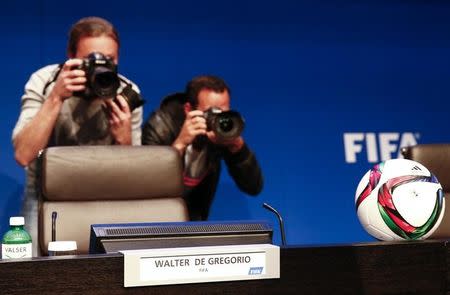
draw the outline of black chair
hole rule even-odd
[[[401,152],[404,158],[407,159],[413,160],[422,164],[435,175],[441,184],[445,195],[446,202],[446,206],[443,219],[438,229],[429,238],[444,239],[450,238],[450,163],[450,144],[419,144],[414,146],[402,147]]]

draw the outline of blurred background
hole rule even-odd
[[[202,1],[89,1],[23,0],[3,2],[0,14],[0,88],[2,92],[0,112],[0,231],[5,232],[9,217],[19,213],[25,177],[24,170],[14,160],[11,133],[18,116],[23,88],[31,73],[44,65],[65,62],[67,34],[72,24],[82,17],[95,15],[106,18],[117,27],[122,41],[118,71],[138,84],[147,102],[144,106],[144,121],[165,95],[182,90],[189,79],[201,74],[214,74],[224,78],[232,90],[232,108],[242,113],[246,119],[245,139],[258,157],[264,173],[265,188],[257,198],[240,193],[224,169],[219,187],[211,212],[210,220],[268,220],[275,228],[274,242],[281,243],[277,218],[261,206],[265,201],[280,211],[284,218],[288,244],[329,244],[362,242],[374,240],[362,228],[356,216],[354,202],[356,186],[363,175],[377,162],[397,157],[401,146],[423,143],[450,142],[450,134],[448,121],[450,65],[450,1],[349,1],[306,1],[282,0],[269,2],[252,0]]]

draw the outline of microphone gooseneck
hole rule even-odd
[[[267,203],[263,203],[263,207],[274,213],[277,216],[279,223],[281,233],[282,245],[285,246],[286,246],[286,240],[284,226],[283,219],[279,212]]]

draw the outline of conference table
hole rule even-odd
[[[295,294],[449,294],[449,277],[450,247],[446,240],[427,240],[410,242],[380,242],[340,245],[325,245],[311,246],[305,245],[280,247],[280,279],[275,279],[217,282],[138,287],[124,287],[124,259],[122,254],[107,254],[42,257],[14,260],[0,260],[0,294],[106,294],[110,295],[123,294]]]

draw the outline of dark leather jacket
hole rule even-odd
[[[256,195],[261,192],[263,185],[263,180],[262,173],[256,158],[252,152],[245,143],[243,148],[236,153],[232,154],[228,150],[214,145],[214,156],[207,175],[202,180],[195,188],[185,191],[184,197],[187,204],[191,220],[207,220],[210,207],[216,191],[221,169],[221,160],[224,159],[230,175],[233,179],[240,190],[250,195]],[[185,119],[184,106],[185,99],[183,94],[179,93],[169,96],[164,99],[158,109],[152,113],[144,125],[142,136],[142,145],[172,145],[180,132]]]

